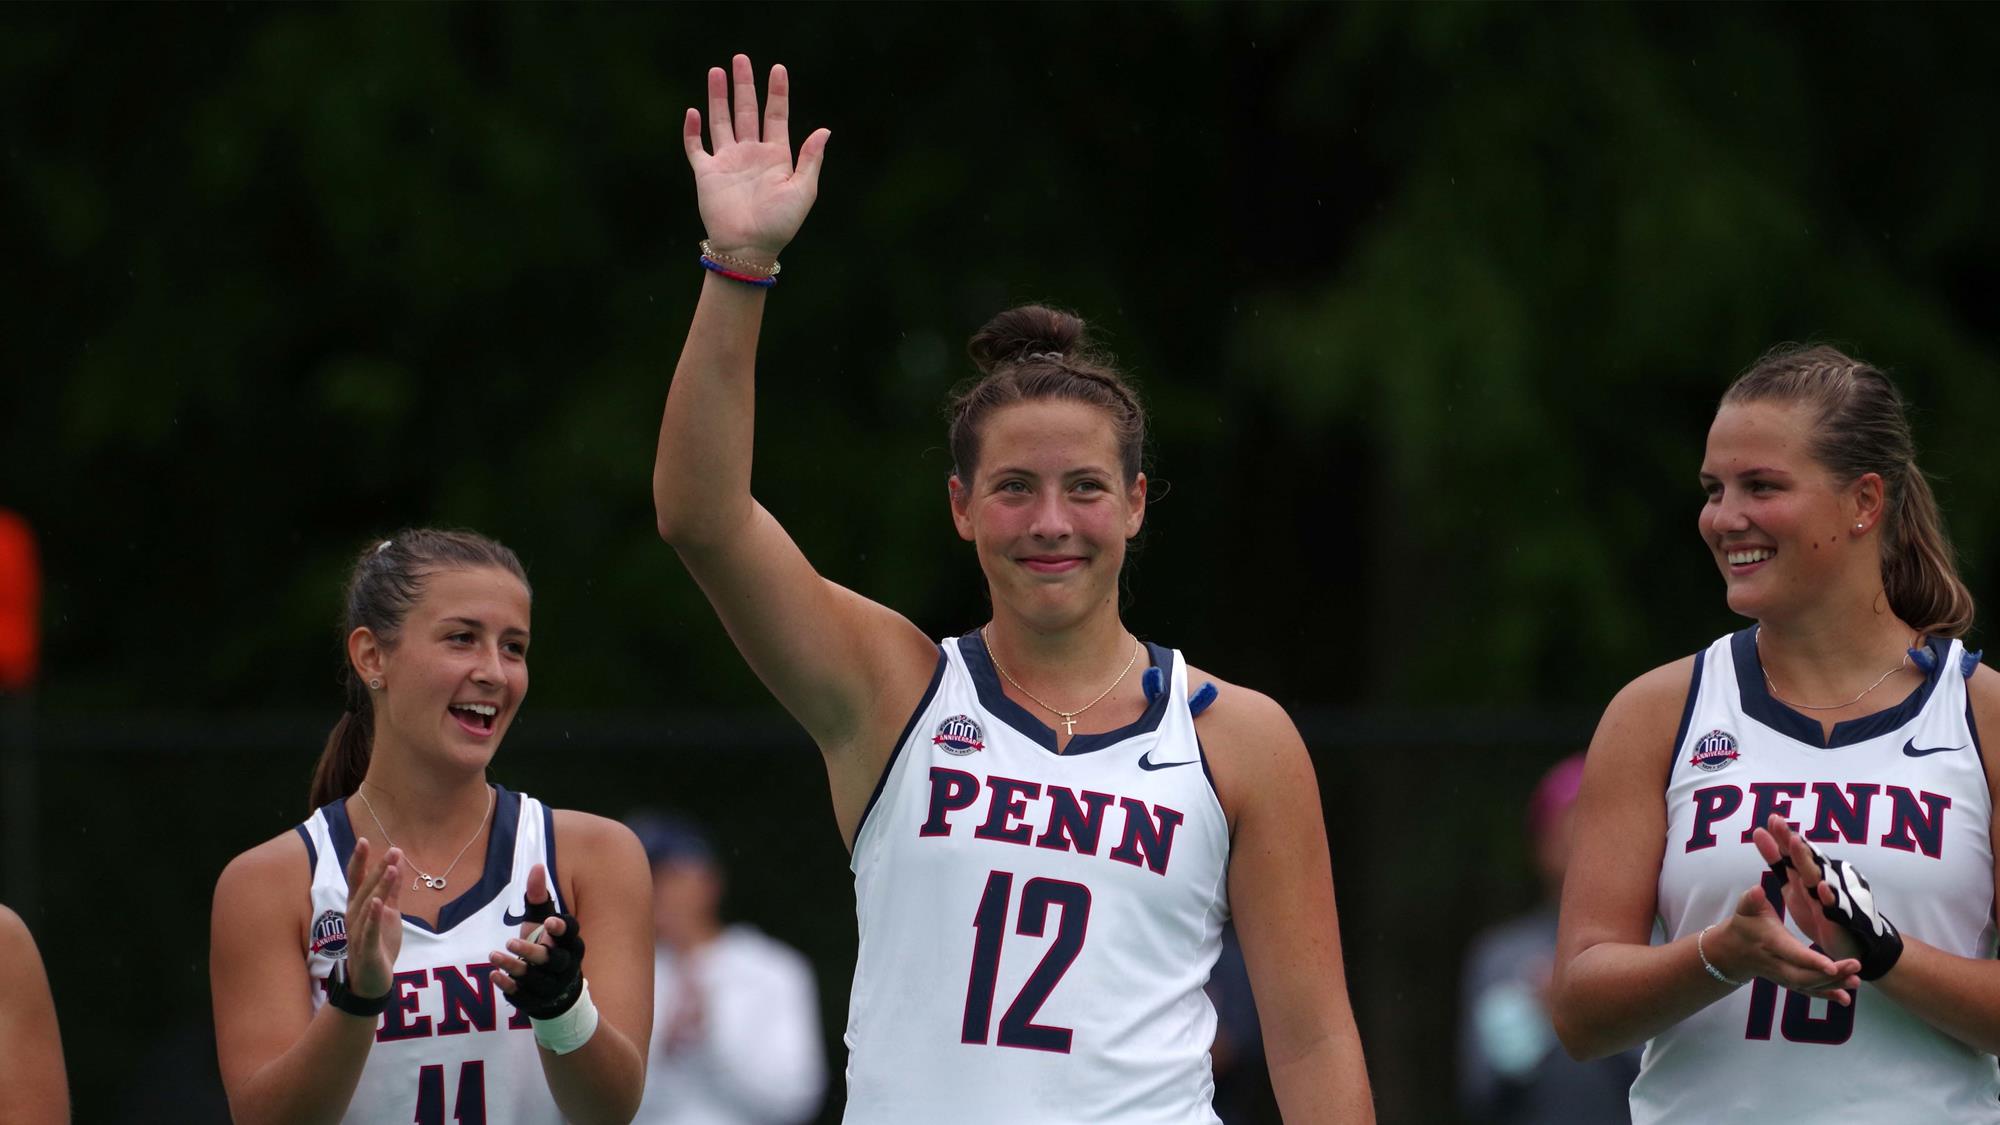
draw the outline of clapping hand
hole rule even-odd
[[[372,1000],[389,993],[403,936],[399,906],[402,854],[399,848],[390,847],[381,865],[370,869],[371,843],[364,837],[357,840],[346,870],[349,893],[346,910],[347,940],[346,967],[347,987],[354,995]]]

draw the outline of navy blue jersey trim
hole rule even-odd
[[[546,875],[553,908],[559,913],[566,912],[565,900],[560,888],[557,864],[557,841],[553,817],[553,809],[544,802],[542,809]]]
[[[496,791],[492,830],[480,880],[443,907],[435,928],[421,919],[405,913],[403,919],[406,923],[427,932],[442,934],[484,908],[512,881],[513,859],[521,802],[520,795],[493,784]],[[322,807],[343,877],[353,852],[356,838],[344,799]],[[553,882],[553,836],[549,842],[551,862],[550,873]]]
[[[1731,639],[1731,652],[1744,714],[1807,745],[1831,749],[1860,743],[1898,729],[1917,715],[1930,698],[1944,670],[1951,641],[1947,638],[1928,638],[1925,643],[1934,656],[1924,682],[1893,708],[1835,724],[1829,736],[1818,721],[1788,707],[1770,695],[1756,646],[1755,626],[1736,632]]]
[[[346,881],[346,874],[356,843],[356,835],[348,816],[346,806],[347,797],[324,805],[319,811],[325,818],[336,864],[344,885]]]
[[[309,882],[316,876],[317,860],[317,851],[306,824],[295,825],[295,830],[299,835],[305,846],[308,856]]]
[[[520,795],[493,784],[496,791],[493,824],[480,880],[446,905],[440,912],[435,930],[421,920],[405,916],[405,920],[421,929],[438,933],[446,932],[481,910],[495,899],[512,881],[517,836],[522,803]]]
[[[936,663],[929,683],[919,701],[911,713],[901,733],[892,745],[890,754],[857,823],[853,839],[857,842],[870,814],[884,792],[889,777],[918,722],[930,707],[938,692],[948,663],[946,655],[940,645]]]
[[[1006,695],[978,629],[957,639],[959,650],[973,679],[982,708],[1051,753],[1058,753],[1056,734],[1052,728]],[[1150,700],[1148,706],[1134,722],[1108,732],[1075,735],[1060,752],[1065,755],[1088,753],[1108,747],[1129,738],[1157,730],[1172,694],[1169,690]],[[1172,651],[1151,642],[1144,642],[1152,666],[1172,670]]]
[[[1229,832],[1227,821],[1227,809],[1223,804],[1222,795],[1211,768],[1205,747],[1198,732],[1193,734],[1197,745],[1198,758],[1203,773],[1220,807],[1222,807],[1225,819],[1225,836]]]
[[[1681,718],[1670,751],[1671,755],[1668,782],[1671,787],[1674,773],[1678,766],[1678,754],[1688,735],[1698,699],[1707,650],[1705,649],[1695,654],[1692,674]]]

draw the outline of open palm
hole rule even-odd
[[[816,197],[819,169],[830,132],[822,127],[804,141],[794,167],[788,132],[789,86],[785,68],[775,65],[770,72],[767,103],[760,118],[752,64],[746,55],[733,56],[731,74],[713,67],[708,74],[710,152],[701,145],[701,112],[690,107],[684,120],[683,143],[694,173],[700,214],[711,242],[723,253],[773,261],[800,228]]]

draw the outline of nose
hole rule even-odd
[[[1061,490],[1045,490],[1037,499],[1028,530],[1035,539],[1047,542],[1057,542],[1067,538],[1071,533],[1073,525]]]
[[[1712,525],[1717,533],[1735,533],[1749,530],[1751,526],[1744,497],[1741,490],[1724,487],[1720,497],[1713,506]]]
[[[482,686],[495,686],[504,682],[505,675],[501,665],[500,653],[497,645],[486,645],[481,648],[481,659],[474,667],[471,674],[473,682]]]

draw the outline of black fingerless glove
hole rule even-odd
[[[527,903],[524,913],[528,920],[540,923],[558,917],[565,922],[563,933],[551,936],[554,943],[544,964],[528,963],[524,972],[513,975],[517,988],[508,998],[514,1006],[532,1019],[545,1020],[563,1015],[576,1003],[583,986],[582,964],[585,948],[575,915],[554,912],[551,903]]]
[[[1879,979],[1893,968],[1903,952],[1904,943],[1897,928],[1876,906],[1869,883],[1853,864],[1826,856],[1808,842],[1807,846],[1817,865],[1820,879],[1834,891],[1835,901],[1833,905],[1820,904],[1824,916],[1844,929],[1859,946],[1860,979],[1870,981]],[[1770,865],[1775,872],[1793,867],[1788,856]]]

